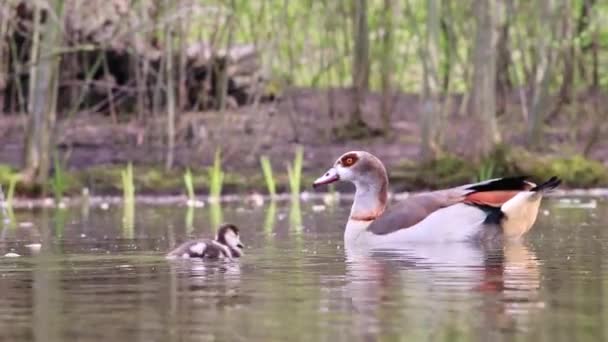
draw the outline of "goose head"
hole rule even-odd
[[[384,211],[388,197],[388,178],[386,170],[382,162],[376,157],[369,152],[361,151],[350,151],[340,156],[335,162],[331,168],[327,171],[313,183],[313,187],[324,185],[339,181],[346,181],[354,184],[356,189],[355,197],[351,211],[351,219],[365,219],[378,217]]]
[[[338,181],[345,181],[353,183],[357,188],[376,185],[380,186],[384,182],[388,183],[386,169],[380,160],[369,152],[361,151],[351,151],[344,154],[337,159],[333,165],[325,174],[314,181],[313,187],[329,184]]]

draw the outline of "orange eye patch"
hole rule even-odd
[[[341,162],[343,166],[347,167],[351,166],[357,162],[358,158],[356,154],[347,154],[341,158]]]

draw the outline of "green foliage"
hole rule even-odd
[[[67,187],[67,182],[63,166],[58,155],[57,151],[55,151],[53,160],[54,166],[54,171],[53,176],[50,182],[51,188],[54,195],[55,201],[58,205],[62,201],[65,191]]]
[[[289,181],[290,189],[292,196],[296,196],[300,194],[302,176],[303,156],[303,150],[302,146],[297,146],[296,150],[293,163],[287,165],[287,169]]]
[[[494,174],[496,165],[496,161],[493,159],[487,159],[482,162],[482,163],[478,169],[477,178],[474,180],[478,182],[490,179],[494,177]]]
[[[134,181],[133,176],[133,168],[130,162],[125,169],[121,173],[122,186],[123,194],[123,198],[125,205],[128,203],[134,203],[135,191]]]
[[[477,175],[473,165],[458,157],[453,155],[446,154],[435,160],[421,164],[414,162],[406,162],[399,166],[391,174],[393,181],[405,185],[406,189],[397,189],[400,190],[408,190],[424,188],[440,188],[469,182]]]
[[[602,163],[588,159],[581,155],[576,155],[566,158],[554,158],[537,162],[530,170],[532,175],[539,181],[544,180],[554,175],[562,179],[564,184],[574,186],[588,188],[586,187],[608,186],[608,170]]]
[[[209,187],[209,197],[217,201],[221,195],[224,178],[224,173],[221,167],[221,150],[218,148],[215,153],[214,159],[213,166],[208,169]]]
[[[196,197],[195,195],[194,188],[194,183],[192,174],[190,169],[188,168],[185,173],[184,176],[184,181],[189,201],[194,201]]]
[[[20,177],[16,175],[12,176],[14,177],[11,177],[7,191],[6,203],[8,208],[12,208],[15,195],[15,192],[16,186],[19,181]]]
[[[134,236],[135,196],[135,189],[133,173],[133,168],[130,162],[125,169],[121,173],[124,205],[123,203],[123,237],[131,240]]]
[[[260,161],[264,177],[268,192],[271,196],[275,196],[276,194],[276,187],[275,180],[273,176],[273,173],[272,166],[268,157],[266,156],[262,156],[261,158],[260,156]]]

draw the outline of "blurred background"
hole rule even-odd
[[[267,188],[260,163],[262,158],[270,162],[279,191],[288,187],[290,163],[302,152],[302,181],[305,186],[344,152],[361,148],[378,155],[388,166],[394,190],[420,190],[522,172],[536,178],[558,174],[569,187],[608,187],[608,25],[608,2],[592,0],[320,0],[316,1],[258,0],[3,0],[0,4],[0,184],[13,184],[19,194],[38,195],[59,188],[63,194],[78,193],[84,187],[97,194],[120,193],[122,169],[132,162],[135,186],[141,193],[182,193],[182,173],[192,169],[194,188],[208,192],[211,170],[221,168],[226,192],[265,192]]]

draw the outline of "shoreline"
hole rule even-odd
[[[193,203],[184,195],[135,195],[134,204],[158,206],[165,206],[180,205],[186,207],[202,208],[209,205],[233,203],[250,203],[258,207],[270,203],[284,203],[292,201],[294,197],[290,194],[286,193],[273,196],[255,193],[242,195],[235,194],[223,195],[218,200],[208,196],[197,196]],[[39,198],[14,198],[11,207],[15,209],[29,209],[52,208],[63,209],[77,207],[87,204],[91,207],[97,206],[107,209],[110,205],[123,206],[124,202],[123,196],[75,196],[71,197],[64,197],[60,203],[56,203],[55,199],[51,197]],[[593,188],[591,189],[578,189],[556,190],[544,196],[547,198],[570,198],[575,197],[608,199],[608,188]],[[327,204],[336,203],[343,200],[352,200],[354,193],[324,192],[305,192],[300,193],[298,199],[302,202],[315,201],[321,201]],[[389,201],[399,201],[421,192],[403,192],[389,193]],[[8,208],[6,201],[0,204],[1,208]]]

